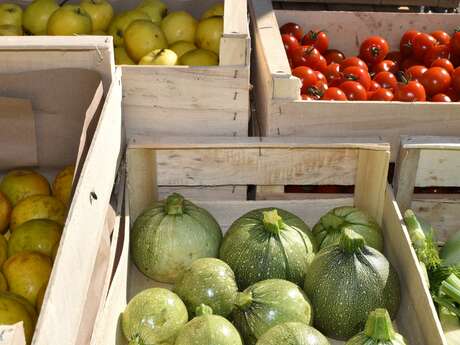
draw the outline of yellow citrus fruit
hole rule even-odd
[[[220,43],[223,32],[223,17],[210,17],[199,22],[196,33],[196,39],[195,44],[200,48],[209,50],[219,55],[220,47]]]
[[[11,235],[8,242],[8,256],[10,257],[20,252],[27,251],[33,251],[41,253],[50,257],[51,259],[54,246],[59,244],[63,226],[56,222],[48,219],[33,219],[18,226]]]
[[[36,322],[38,318],[38,314],[35,308],[28,300],[21,296],[11,292],[6,292],[3,294],[7,294],[9,298],[15,300],[19,303],[22,304],[29,314],[34,322]]]
[[[0,232],[1,234],[5,233],[8,229],[12,208],[10,201],[8,200],[4,194],[0,191]]]
[[[35,306],[37,311],[40,312],[43,304],[44,298],[45,293],[47,288],[47,285],[43,285],[40,289],[37,295],[36,305]]]
[[[4,276],[2,272],[0,272],[0,292],[4,292],[8,290],[8,285],[5,277]]]
[[[66,167],[57,174],[52,185],[52,191],[54,196],[59,200],[66,206],[70,206],[70,199],[72,188],[73,179],[75,171],[75,166],[71,165]]]
[[[34,331],[35,325],[35,321],[26,308],[23,303],[19,302],[17,298],[12,297],[12,294],[5,292],[0,292],[0,324],[5,325],[12,325],[22,321],[23,323],[24,330],[27,343],[30,344]]]
[[[201,19],[205,19],[216,16],[224,16],[224,5],[223,3],[220,3],[216,4],[211,7],[203,13]]]
[[[27,299],[31,304],[35,305],[38,293],[41,287],[48,282],[51,273],[52,267],[51,259],[45,255],[35,252],[21,252],[11,257],[4,263],[3,268],[4,275],[7,280],[10,291],[19,295]]]
[[[45,177],[31,170],[12,170],[3,179],[0,184],[0,190],[10,201],[13,207],[26,197],[34,195],[50,195],[50,189],[49,184]]]
[[[7,241],[4,236],[0,234],[0,268],[6,260],[8,256],[8,245]]]
[[[63,203],[56,198],[52,196],[35,195],[26,198],[14,207],[11,215],[10,228],[13,231],[20,225],[32,219],[47,219],[55,221],[64,226],[66,217],[66,208]]]

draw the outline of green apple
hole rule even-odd
[[[22,26],[22,16],[23,12],[21,7],[15,4],[7,3],[4,3],[0,4],[0,25],[7,25]]]
[[[196,33],[196,40],[195,42],[198,47],[212,51],[217,54],[219,54],[220,48],[220,42],[223,32],[223,17],[210,17],[199,22]]]
[[[179,58],[186,53],[192,50],[194,50],[198,48],[192,43],[184,41],[178,41],[169,47],[169,49],[173,50]]]
[[[62,36],[79,35],[89,35],[92,31],[92,22],[90,16],[80,5],[66,4],[54,12],[48,20],[47,31],[48,35]]]
[[[188,52],[181,57],[180,62],[181,65],[198,66],[213,66],[219,64],[219,59],[217,55],[211,51],[204,49],[195,49],[195,50]]]
[[[124,43],[126,51],[133,61],[137,63],[143,56],[156,49],[168,48],[167,41],[160,27],[149,20],[136,20],[129,25],[124,34]]]
[[[172,66],[177,64],[178,60],[176,53],[169,49],[157,49],[145,55],[140,61],[138,65],[167,65]]]
[[[108,33],[113,36],[114,44],[117,47],[124,45],[124,32],[131,23],[136,20],[150,20],[149,16],[141,11],[137,10],[132,10],[120,14],[115,17],[112,21],[109,27]]]
[[[21,26],[18,26],[6,24],[7,25],[0,25],[0,36],[19,36],[23,35],[23,31]]]
[[[114,15],[114,11],[111,4],[106,0],[82,0],[80,6],[91,16],[93,32],[100,31],[106,31]]]
[[[169,45],[179,41],[186,41],[194,43],[195,39],[195,34],[197,27],[197,21],[191,15],[186,12],[182,11],[172,12],[165,17],[161,23],[161,27],[167,38]]]
[[[134,65],[136,64],[128,55],[124,47],[116,47],[114,51],[115,61],[116,65]]]
[[[23,21],[22,23],[25,30],[34,35],[45,35],[47,30],[47,24],[50,17],[59,7],[55,0],[35,0],[29,5],[28,5],[23,14]]]
[[[201,19],[204,19],[216,16],[220,16],[223,17],[224,15],[224,5],[223,3],[220,3],[216,4],[211,7],[203,13]]]
[[[137,8],[148,15],[154,23],[160,23],[162,20],[167,14],[167,7],[164,3],[159,0],[145,0],[141,2]]]

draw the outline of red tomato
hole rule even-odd
[[[451,83],[452,79],[449,73],[444,68],[438,67],[431,67],[422,75],[420,79],[420,83],[424,86],[427,95],[431,96],[436,94],[445,92],[449,87]]]
[[[320,54],[318,61],[318,62],[315,69],[319,71],[324,74],[327,70],[327,62],[325,58],[321,55]]]
[[[450,41],[451,38],[449,34],[444,31],[440,30],[439,30],[431,33],[430,35],[434,37],[438,43],[438,44],[443,45],[449,45]]]
[[[322,54],[328,49],[329,41],[327,34],[323,31],[310,31],[303,37],[302,41],[302,45],[310,45],[314,47]]]
[[[419,32],[415,30],[410,30],[406,32],[405,32],[402,37],[400,41],[400,51],[402,56],[407,57],[411,56],[413,52],[413,40],[415,36],[419,34]]]
[[[362,101],[367,100],[367,93],[364,87],[359,83],[355,81],[346,81],[341,84],[340,84],[339,88],[344,92],[348,100],[353,101]]]
[[[407,102],[426,101],[426,95],[424,87],[420,83],[416,81],[408,81],[406,82],[398,83],[397,88],[396,86],[394,97],[395,95],[395,100],[403,102]]]
[[[453,87],[451,87],[444,93],[452,100],[450,101],[455,102],[459,101],[460,98],[458,94]]]
[[[393,61],[399,65],[400,65],[403,59],[402,56],[401,52],[397,51],[390,51],[385,58],[385,60],[388,60]]]
[[[413,46],[413,53],[414,57],[420,60],[423,60],[425,55],[428,51],[430,49],[436,45],[437,43],[435,39],[432,36],[425,33],[420,33],[414,37],[412,42]]]
[[[332,87],[327,90],[326,90],[321,99],[322,100],[342,101],[346,101],[348,99],[347,98],[344,92],[340,89],[336,87]]]
[[[314,100],[318,100],[320,99],[322,94],[327,90],[327,85],[326,83],[326,87],[324,90],[320,90],[317,86],[312,86],[307,88],[304,94],[310,97]]]
[[[428,70],[428,68],[422,65],[415,65],[410,67],[405,71],[410,79],[418,81],[423,74]]]
[[[394,95],[392,91],[384,88],[380,88],[372,93],[369,99],[369,100],[378,101],[392,101],[394,97]]]
[[[285,50],[288,56],[288,57],[292,57],[294,52],[302,46],[300,44],[294,36],[286,34],[281,35]]]
[[[434,61],[433,62],[430,67],[441,67],[447,70],[451,75],[454,70],[454,67],[451,61],[445,58],[439,58]]]
[[[292,58],[293,59],[293,63],[295,67],[302,66],[307,66],[312,68],[313,69],[318,69],[316,68],[320,62],[320,55],[318,51],[314,47],[308,46],[301,46],[301,48],[295,51],[295,52]]]
[[[385,56],[389,53],[389,46],[386,40],[379,36],[371,36],[362,43],[360,47],[360,58],[369,64],[374,64],[384,60]]]
[[[371,85],[371,79],[369,74],[368,71],[360,67],[356,66],[349,66],[343,70],[343,79],[346,80],[350,80],[359,82],[366,90],[370,90],[369,89]]]
[[[460,31],[456,31],[453,35],[450,41],[450,48],[453,55],[460,56]]]
[[[460,55],[455,54],[451,51],[450,61],[451,61],[454,67],[455,68],[459,66],[460,66]]]
[[[379,89],[380,87],[381,89],[381,85],[377,82],[374,80],[371,81],[371,87],[370,85],[369,91],[375,91]]]
[[[303,34],[303,30],[301,26],[295,23],[289,22],[291,23],[287,23],[281,26],[280,30],[281,34],[286,34],[294,36],[299,42],[302,40]]]
[[[334,63],[338,63],[342,62],[345,58],[345,56],[341,51],[334,49],[329,49],[325,51],[323,55],[325,58],[328,64]]]
[[[368,66],[367,65],[364,61],[357,57],[351,57],[344,59],[340,64],[342,70],[350,66],[356,66],[361,67],[367,70],[368,70]]]
[[[431,98],[432,103],[433,102],[452,102],[452,101],[448,95],[441,93],[439,93],[435,95]]]
[[[340,65],[337,63],[331,63],[331,64],[327,66],[326,72],[324,74],[328,82],[331,86],[337,86],[340,81],[341,81],[342,77],[342,75],[340,71]]]
[[[450,52],[449,46],[445,45],[438,45],[429,49],[426,53],[424,57],[424,62],[427,67],[431,66],[434,61],[439,58],[445,58],[445,59],[449,58]]]
[[[395,73],[399,70],[399,65],[395,62],[391,60],[384,60],[380,62],[373,66],[373,72],[376,73],[384,71]]]
[[[418,61],[418,60],[413,57],[410,57],[406,59],[401,63],[400,69],[401,67],[401,70],[406,70],[411,67],[417,65],[422,65],[422,63]]]
[[[307,94],[307,92],[306,92],[308,88],[317,84],[318,80],[314,70],[308,67],[304,66],[298,66],[292,70],[292,75],[298,77],[300,80],[302,84],[301,90],[301,94]]]
[[[315,71],[315,74],[317,78],[318,82],[322,82],[327,83],[327,80],[324,74],[319,71]]]
[[[301,94],[301,99],[305,101],[313,101],[317,99],[314,99],[314,98],[310,96],[305,94]]]
[[[460,67],[457,67],[452,74],[452,85],[454,89],[457,93],[458,94],[460,94]]]
[[[390,72],[383,71],[375,75],[374,80],[375,81],[380,84],[382,88],[389,89],[394,89],[397,85],[397,80],[394,74]]]

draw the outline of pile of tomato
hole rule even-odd
[[[436,31],[429,34],[413,30],[405,32],[401,37],[399,51],[390,51],[388,42],[380,36],[370,36],[362,42],[357,56],[346,57],[341,51],[329,48],[329,37],[326,31],[310,31],[305,34],[301,26],[295,23],[287,23],[280,28],[283,42],[293,74],[302,81],[301,94],[303,100],[360,101],[391,101],[414,102],[421,101],[444,102],[456,102],[460,100],[460,53],[460,32],[455,32],[451,35],[443,31]]]

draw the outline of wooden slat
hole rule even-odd
[[[224,37],[236,37],[247,38],[249,34],[247,7],[247,0],[226,0],[224,6],[225,4],[224,15]]]
[[[460,137],[444,136],[403,136],[401,139],[401,145],[406,149],[417,149],[446,150],[460,150]]]
[[[34,344],[54,344],[57,338],[62,343],[75,344],[84,307],[84,303],[88,290],[104,225],[104,220],[113,186],[110,181],[114,181],[122,143],[121,130],[121,95],[120,74],[115,74],[115,81],[108,93],[104,109],[101,114],[99,124],[82,170],[81,177],[78,182],[61,241],[61,245],[56,258],[34,337]],[[68,286],[73,287],[70,294]],[[59,327],[53,327],[49,325],[59,325]],[[105,181],[110,183],[100,183]]]
[[[402,146],[401,146],[395,167],[394,184],[396,199],[402,212],[410,208],[416,181],[416,176],[420,158],[420,149],[413,149],[409,150]]]
[[[436,230],[437,238],[438,242],[445,242],[450,236],[459,231],[460,227],[458,216],[460,213],[460,195],[445,195],[444,198],[437,198],[433,195],[420,195],[416,194],[412,200],[411,207],[417,215],[430,222]]]
[[[388,169],[389,165],[390,153],[389,151],[381,151],[359,150],[358,163],[356,175],[355,196],[355,206],[365,211],[375,219],[380,225],[382,221],[383,211],[383,206],[387,184]]]
[[[459,175],[460,167],[460,145],[457,150],[442,150],[420,149],[420,157],[416,180],[416,186],[422,187],[429,186],[460,186],[460,179]]]
[[[165,199],[169,195],[172,193],[179,193],[189,200],[196,201],[223,200],[247,200],[247,186],[223,186],[213,187],[201,186],[197,187],[175,186],[159,186],[158,191],[158,196],[159,200]]]
[[[383,218],[385,246],[385,253],[398,272],[401,283],[401,303],[397,319],[398,323],[399,329],[409,342],[409,344],[426,345],[447,345],[443,336],[441,326],[439,320],[436,315],[436,311],[428,290],[423,280],[422,275],[415,252],[411,245],[410,239],[401,214],[393,195],[391,187],[388,187],[386,195]]]

